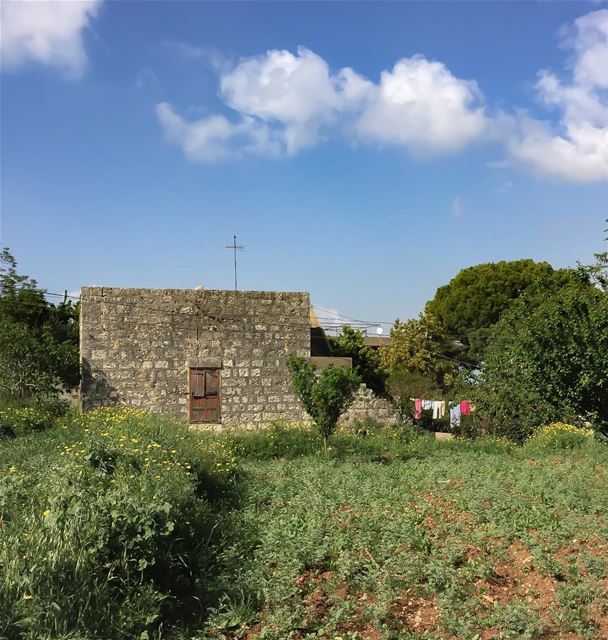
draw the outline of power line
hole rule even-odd
[[[102,293],[99,303],[104,304],[112,304],[150,311],[157,311],[174,316],[186,316],[198,319],[201,317],[217,321],[234,320],[239,320],[248,319],[248,316],[240,316],[236,317],[226,316],[216,316],[198,311],[180,311],[151,306],[105,299]],[[470,363],[425,349],[429,355],[457,363],[472,370],[478,369],[478,367]],[[157,326],[166,325],[175,326],[170,322],[165,322],[158,320],[148,320],[144,321],[134,318],[137,322],[137,326]],[[63,298],[81,300],[81,297],[51,292],[45,292],[35,289],[30,289],[33,291]],[[281,323],[271,322],[270,326],[294,327],[298,325],[292,323]],[[18,305],[33,306],[39,306],[39,302],[21,300]],[[242,332],[244,328],[233,328],[222,326],[221,331],[229,331]],[[311,339],[317,340],[325,340],[320,336],[311,336]],[[219,329],[216,325],[208,327],[211,331]],[[256,323],[258,319],[251,317],[251,322]],[[93,296],[96,294],[88,294]]]
[[[312,305],[314,309],[318,309],[327,313],[331,314],[330,317],[341,318],[352,321],[352,322],[365,323],[372,325],[380,325],[384,324],[393,326],[394,322],[382,321],[376,321],[360,320],[350,317],[338,313],[333,310],[327,309],[317,305]]]
[[[236,320],[242,318],[231,316],[218,316],[198,311],[181,311],[168,309],[141,304],[106,299],[103,293],[99,296],[95,294],[87,294],[89,297],[101,297],[100,302],[104,304],[111,304],[160,312],[175,315],[181,315],[210,318],[216,320]],[[22,287],[16,290],[22,291],[26,290],[43,294],[44,297],[49,296],[62,298],[66,301],[80,301],[82,297],[69,295],[65,292],[63,293],[49,292],[44,290]],[[330,330],[336,330],[350,323],[343,323],[336,320],[331,320],[325,321],[325,317],[316,318],[322,321],[322,328]],[[382,324],[391,324],[384,322],[369,322],[362,320],[349,319],[354,323],[357,323],[354,328],[361,329],[371,328]],[[469,363],[428,351],[432,354],[442,358],[452,360],[466,366],[474,366]],[[463,336],[446,334],[444,337],[462,339],[467,337]],[[20,301],[20,304],[28,304],[35,307],[37,303],[33,302]],[[276,326],[293,326],[292,324],[270,323]]]

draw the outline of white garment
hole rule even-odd
[[[434,401],[430,400],[422,400],[422,409],[425,410],[432,410]]]
[[[437,420],[443,418],[445,414],[445,401],[439,401],[435,400],[433,403],[433,419]]]
[[[461,417],[461,409],[459,404],[455,404],[457,405],[450,407],[450,427],[453,429],[457,429],[460,427]]]

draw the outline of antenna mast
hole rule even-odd
[[[237,236],[235,233],[233,236],[233,245],[226,245],[225,248],[232,249],[234,253],[234,288],[235,292],[238,288],[237,283],[237,251],[244,250],[245,247],[242,245],[237,245]]]

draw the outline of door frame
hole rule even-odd
[[[197,366],[189,366],[187,370],[188,386],[188,420],[189,424],[216,424],[221,423],[222,412],[221,393],[221,384],[222,380],[221,375],[221,367]],[[193,406],[192,390],[191,385],[193,371],[212,371],[217,372],[218,380],[218,391],[217,395],[218,405],[218,419],[213,421],[201,420],[193,420],[192,410]]]

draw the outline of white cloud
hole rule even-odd
[[[300,47],[296,55],[284,50],[271,50],[264,55],[242,61],[233,70],[222,77],[220,83],[221,95],[228,106],[237,111],[280,126],[287,154],[318,143],[322,128],[333,122],[341,111],[355,104],[365,92],[368,82],[347,68],[333,74],[324,60],[308,49]]]
[[[235,124],[222,115],[211,116],[188,127],[183,120],[181,130],[199,133],[195,146],[200,152],[194,156],[191,151],[192,142],[184,132],[178,140],[190,157],[208,161],[234,155],[233,135],[227,133],[253,129],[264,132],[268,143],[242,149],[242,153],[294,154],[302,149],[319,144],[331,135],[345,135],[351,140],[383,145],[394,144],[429,153],[447,152],[462,148],[482,133],[485,125],[483,110],[475,104],[480,96],[475,82],[457,80],[444,65],[418,57],[398,61],[392,71],[383,72],[378,85],[347,67],[333,73],[326,61],[310,50],[300,47],[296,54],[283,50],[272,50],[263,55],[243,60],[230,70],[220,74],[220,96],[226,105],[237,114]],[[203,149],[208,138],[199,134],[201,127],[212,121],[223,124],[224,138],[215,137],[208,154]]]
[[[585,182],[608,180],[608,128],[597,127],[585,122],[564,122],[564,135],[556,135],[548,123],[526,119],[519,122],[519,134],[508,142],[509,149],[517,160],[531,167],[539,174],[575,182]]]
[[[363,111],[356,124],[356,129],[363,139],[384,144],[404,145],[423,153],[449,152],[459,150],[481,136],[486,126],[486,120],[483,108],[476,105],[481,95],[476,82],[457,79],[442,63],[427,60],[419,55],[412,58],[399,60],[391,71],[383,71],[379,84],[374,86]]]
[[[487,113],[477,82],[458,78],[442,63],[419,55],[398,60],[391,70],[382,71],[377,83],[346,67],[333,72],[324,58],[301,46],[295,53],[284,50],[271,50],[262,55],[244,59],[234,65],[223,64],[216,67],[219,78],[219,95],[227,111],[192,121],[185,120],[167,102],[157,106],[158,117],[170,140],[181,146],[188,157],[194,160],[210,162],[246,155],[290,155],[338,136],[353,143],[400,147],[418,155],[456,152],[479,140],[505,145],[510,157],[501,161],[500,168],[517,163],[531,168],[540,175],[576,182],[600,181],[608,177],[608,9],[602,9],[577,18],[563,45],[572,52],[565,81],[546,69],[539,72],[535,88],[540,102],[554,116],[546,120],[533,119],[521,111]],[[192,58],[205,56],[202,50],[189,48],[185,54]]]
[[[531,119],[520,115],[514,123],[514,128],[507,140],[508,148],[515,159],[531,167],[539,174],[576,182],[588,182],[608,179],[608,64],[608,10],[604,9],[580,17],[574,23],[574,28],[563,44],[574,51],[571,67],[571,81],[564,83],[554,74],[545,70],[539,72],[536,88],[540,102],[549,108],[557,110],[560,118],[558,127],[553,127],[546,122]]]
[[[87,58],[83,43],[83,31],[98,12],[102,0],[71,0],[55,1],[3,0],[0,4],[1,31],[0,36],[0,51],[3,68],[17,68],[28,62],[33,62],[58,67],[69,77],[76,78],[83,74],[87,64]]]
[[[252,155],[277,155],[281,148],[273,133],[265,124],[248,117],[242,117],[238,123],[233,123],[221,115],[210,115],[195,121],[188,121],[174,111],[173,107],[167,103],[159,103],[156,108],[157,116],[164,128],[169,140],[178,144],[182,147],[186,156],[195,161],[210,162],[220,161],[230,157],[247,154]]]

